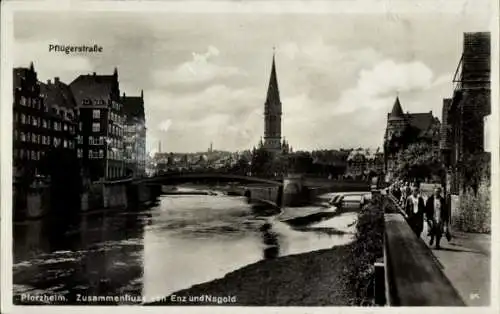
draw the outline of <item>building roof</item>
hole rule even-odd
[[[396,99],[391,112],[389,115],[389,119],[394,118],[398,119],[399,118],[404,118],[404,113],[401,106],[400,102],[399,97],[396,97]]]
[[[44,103],[50,107],[55,105],[71,109],[76,107],[76,103],[72,92],[70,86],[60,81],[57,77],[54,82],[49,81],[46,83],[40,83],[41,92],[44,96]]]
[[[13,75],[13,87],[16,88],[21,87],[21,85],[22,79],[26,77],[29,70],[28,68],[14,68]]]
[[[81,105],[84,99],[89,99],[93,100],[97,99],[101,99],[105,100],[110,98],[116,86],[117,89],[118,85],[118,79],[116,69],[114,75],[98,75],[94,72],[93,74],[85,75],[81,75],[72,82],[70,83],[70,87],[75,99],[77,105]]]
[[[22,86],[22,79],[25,79],[31,76],[31,78],[36,80],[36,74],[37,74],[34,70],[34,66],[32,62],[31,62],[29,68],[25,67],[18,67],[13,69],[13,85],[14,89]]]
[[[144,101],[143,97],[143,93],[141,90],[141,96],[126,96],[124,93],[122,97],[123,109],[124,113],[126,117],[126,121],[133,121],[134,119],[138,119],[144,121],[145,119]]]
[[[437,123],[439,123],[439,120],[433,116],[432,112],[427,112],[429,113],[410,113],[406,114],[406,117],[409,123],[409,125],[419,130],[420,131],[419,136],[422,136],[427,134],[432,128]]]

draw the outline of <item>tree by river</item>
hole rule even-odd
[[[418,142],[410,145],[405,149],[399,152],[397,156],[397,166],[396,173],[398,177],[408,180],[419,180],[417,181],[428,179],[435,177],[442,178],[444,174],[444,167],[442,162],[438,153],[433,150],[431,145],[425,142]]]

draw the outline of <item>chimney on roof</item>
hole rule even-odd
[[[57,84],[61,81],[60,80],[59,77],[55,77],[54,79],[54,83]]]
[[[51,85],[51,81],[49,78],[47,81],[47,85]]]
[[[123,92],[123,98],[127,97],[126,96],[125,92]]]
[[[141,88],[141,99],[145,98],[144,97],[143,91]]]
[[[96,76],[96,72],[93,72],[93,76],[95,77]]]

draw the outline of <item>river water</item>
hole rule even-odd
[[[64,302],[78,303],[77,296],[122,295],[141,296],[143,301],[165,296],[194,285],[222,277],[227,273],[262,259],[307,252],[349,243],[354,235],[356,212],[348,212],[326,220],[318,221],[299,227],[280,221],[279,216],[270,216],[253,207],[242,197],[232,197],[221,195],[175,195],[161,196],[157,205],[139,212],[102,212],[82,215],[72,223],[59,222],[54,229],[54,223],[41,220],[14,224],[14,263],[13,267],[14,299],[17,304],[23,295],[44,294],[62,296]]]

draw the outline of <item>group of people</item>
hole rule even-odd
[[[424,228],[424,220],[426,220],[428,227],[428,236],[431,238],[429,243],[431,246],[435,243],[436,250],[440,248],[440,242],[443,236],[446,236],[447,240],[451,241],[451,235],[449,229],[449,211],[440,187],[436,187],[433,194],[425,200],[420,191],[418,184],[414,184],[411,188],[407,182],[403,184],[398,182],[391,187],[391,192],[394,197],[400,201],[409,224],[419,239]]]

